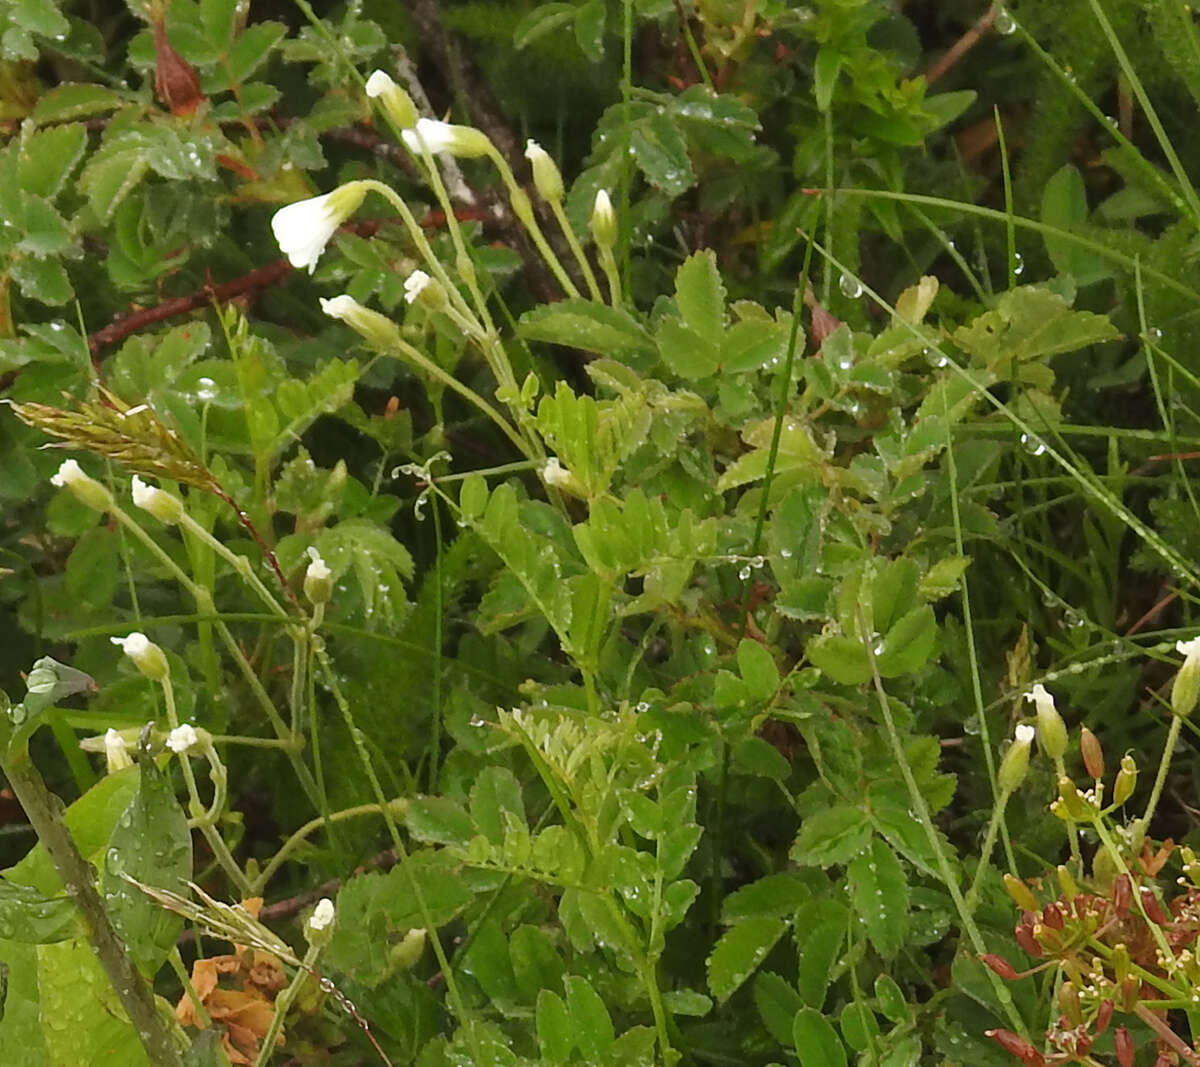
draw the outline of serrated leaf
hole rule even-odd
[[[673,373],[686,380],[692,381],[708,377],[717,371],[720,361],[719,349],[694,332],[680,320],[673,317],[664,317],[659,324],[655,337],[661,359]]]
[[[418,796],[409,801],[405,820],[411,834],[418,840],[435,844],[465,846],[478,834],[479,829],[468,813],[452,798],[441,796]]]
[[[938,633],[937,623],[931,607],[926,604],[909,611],[893,624],[875,650],[876,664],[881,675],[886,678],[896,677],[916,671],[927,661],[936,644]]]
[[[574,1042],[587,1062],[599,1063],[612,1047],[615,1037],[613,1026],[608,1010],[600,996],[586,979],[577,975],[570,975],[565,978],[566,1000],[574,1036]]]
[[[734,993],[754,972],[788,927],[787,921],[775,918],[762,917],[748,919],[732,927],[721,937],[707,961],[708,987],[713,996],[722,1002]]]
[[[886,958],[894,956],[903,946],[909,923],[908,906],[908,884],[902,865],[889,845],[876,836],[867,850],[848,865],[847,872],[851,900],[858,915],[864,924],[869,938],[879,953]]]
[[[834,965],[840,957],[849,919],[849,909],[838,901],[829,899],[817,899],[805,903],[798,909],[793,923],[798,952],[797,989],[805,1003],[810,1007],[819,1008],[823,1005],[826,993],[832,980]]]
[[[770,651],[760,642],[746,637],[738,645],[736,656],[740,676],[747,686],[752,699],[765,701],[773,697],[779,688],[780,682],[778,667]]]
[[[58,259],[51,258],[41,259],[29,255],[12,261],[9,273],[25,296],[51,306],[62,305],[72,298],[74,292],[65,269]]]
[[[587,59],[594,63],[601,61],[604,55],[604,37],[607,18],[607,7],[604,0],[585,0],[585,2],[575,9],[574,26],[577,43]]]
[[[642,325],[628,312],[583,299],[569,299],[550,304],[542,305],[524,314],[518,324],[519,335],[527,339],[568,346],[609,356],[622,352],[646,352],[652,349],[650,338]]]
[[[519,990],[528,1002],[540,1001],[540,991],[561,987],[565,966],[550,937],[541,927],[525,924],[512,931],[509,940],[509,950],[514,977]]]
[[[726,291],[717,266],[715,253],[708,248],[690,255],[676,272],[675,281],[676,303],[686,326],[711,346],[720,345],[724,325]]]
[[[548,989],[542,989],[537,997],[536,1012],[536,1024],[537,1036],[542,1058],[553,1063],[566,1062],[575,1046],[575,1037],[570,1015],[562,998]]]
[[[49,198],[56,196],[84,153],[87,141],[87,131],[82,123],[67,123],[62,125],[37,131],[21,139],[17,170],[18,180],[22,189],[37,196]]]
[[[270,21],[256,23],[246,28],[238,37],[230,48],[223,73],[231,86],[239,86],[250,78],[267,59],[274,48],[287,31],[281,23]]]
[[[918,590],[921,597],[929,602],[941,599],[955,591],[963,574],[971,563],[971,556],[947,556],[935,562],[920,580]]]
[[[793,986],[777,973],[763,971],[756,976],[753,991],[754,1000],[760,1016],[773,1037],[784,1047],[791,1047],[793,1040],[793,1021],[797,1012],[803,1007],[803,1002]]]
[[[125,107],[129,101],[115,90],[89,83],[68,83],[57,86],[40,96],[32,114],[33,121],[39,125],[95,115]]]
[[[139,143],[130,143],[117,148],[103,148],[93,155],[84,168],[78,180],[79,189],[86,196],[93,211],[102,222],[107,222],[118,205],[151,169],[146,147]]]
[[[817,812],[804,819],[789,854],[791,859],[800,865],[824,867],[836,864],[844,864],[859,855],[866,846],[871,836],[870,825],[862,809],[846,805],[837,805]]]
[[[797,874],[783,872],[765,876],[737,890],[722,901],[721,921],[725,923],[739,922],[749,918],[769,917],[774,918],[791,917],[798,907],[811,896],[811,891]]]
[[[633,126],[629,143],[636,163],[648,181],[671,197],[679,196],[694,184],[695,177],[682,134],[673,120],[665,113],[653,113]]]
[[[522,825],[526,823],[526,818],[520,785],[513,774],[507,768],[491,766],[481,772],[471,789],[470,802],[471,817],[476,827],[495,845],[502,844],[505,835],[506,817]]]
[[[1071,164],[1066,164],[1052,175],[1043,187],[1041,207],[1041,222],[1070,233],[1087,222],[1089,213],[1087,193],[1083,177],[1077,168]],[[1081,288],[1113,274],[1112,264],[1076,242],[1059,239],[1046,232],[1043,237],[1048,255],[1058,272],[1072,276]]]
[[[848,1061],[845,1048],[833,1027],[820,1012],[811,1007],[806,1007],[797,1012],[793,1025],[793,1041],[802,1067],[846,1067]]]
[[[861,641],[844,635],[820,635],[810,640],[806,648],[806,654],[809,660],[833,681],[846,685],[859,685],[871,678],[870,660]]]

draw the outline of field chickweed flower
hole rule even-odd
[[[289,204],[276,212],[271,221],[272,229],[279,247],[295,268],[307,267],[311,275],[327,244],[340,225],[356,211],[365,196],[365,189],[357,182],[349,182],[326,194]]]
[[[1068,738],[1065,724],[1055,705],[1054,698],[1041,683],[1036,683],[1032,689],[1024,694],[1024,699],[1034,703],[1037,711],[1037,729],[1041,750],[1053,760],[1058,760],[1066,753]]]
[[[348,294],[342,294],[331,298],[319,298],[321,310],[327,315],[345,323],[353,329],[369,343],[375,347],[385,351],[394,347],[399,338],[397,327],[388,317],[364,306]]]
[[[166,740],[166,747],[177,754],[183,754],[199,743],[199,738],[194,728],[189,724],[185,723],[171,730]]]
[[[132,499],[136,507],[146,511],[165,524],[170,525],[177,523],[183,517],[183,506],[181,501],[173,495],[144,482],[135,474],[131,482]]]
[[[524,154],[531,164],[534,185],[541,197],[547,201],[556,202],[563,200],[564,186],[560,171],[551,157],[536,141],[529,139],[526,143]]]
[[[616,244],[617,230],[615,212],[609,195],[606,189],[600,189],[596,195],[589,224],[595,241],[598,246],[611,249]]]
[[[332,582],[332,572],[320,555],[316,548],[310,546],[307,551],[311,562],[307,566],[303,584],[304,592],[309,601],[315,605],[327,603],[331,598],[333,589]]]
[[[1188,641],[1177,641],[1175,650],[1185,656],[1185,660],[1174,680],[1171,696],[1172,711],[1180,717],[1189,717],[1195,709],[1200,698],[1200,636]]]
[[[108,728],[103,737],[107,773],[112,774],[134,765],[132,759],[128,751],[128,747],[122,735],[113,728]]]
[[[402,130],[402,140],[413,153],[421,155],[423,148],[431,153],[445,152],[458,158],[476,158],[488,155],[493,151],[491,141],[480,131],[472,127],[456,125],[428,118],[419,118],[412,128]]]
[[[169,675],[169,665],[161,648],[149,640],[144,633],[134,631],[124,637],[110,637],[112,643],[121,647],[124,653],[128,656],[143,675],[155,681],[161,681]]]
[[[67,459],[62,462],[57,473],[50,478],[52,486],[69,488],[84,504],[98,511],[106,511],[113,505],[113,499],[107,488],[86,474],[75,459]]]
[[[1011,793],[1019,787],[1025,776],[1029,763],[1031,746],[1036,734],[1035,728],[1028,724],[1019,724],[1015,729],[1013,742],[1004,755],[997,778],[1001,793]]]
[[[418,114],[415,105],[408,93],[398,86],[386,72],[376,69],[368,78],[365,85],[366,94],[369,98],[378,99],[385,112],[401,130],[408,129],[414,126],[418,120]]]

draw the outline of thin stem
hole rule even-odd
[[[594,301],[601,301],[602,297],[595,275],[565,212],[561,200],[551,200],[547,202],[582,273],[590,295]]]
[[[617,263],[612,249],[606,246],[597,246],[597,254],[609,288],[611,306],[615,308],[621,307],[623,301],[621,280]]]
[[[1148,831],[1151,820],[1155,812],[1163,791],[1168,771],[1179,736],[1183,721],[1181,716],[1173,716],[1164,745],[1152,791],[1144,813],[1140,821],[1144,833]]]
[[[994,803],[985,838],[973,879],[965,898],[966,907],[973,913],[976,908],[984,872],[988,866],[1007,803],[1011,794],[1007,791],[1002,791]]]
[[[256,594],[271,613],[288,618],[288,612],[274,597],[254,572],[252,564],[247,558],[234,552],[193,518],[186,511],[180,517],[179,524],[228,562],[238,574]]]
[[[303,961],[287,988],[277,995],[274,1004],[274,1014],[269,1028],[261,1043],[260,1050],[255,1062],[255,1067],[266,1067],[274,1052],[287,1012],[303,986],[310,976],[320,954],[321,946],[315,943],[309,946]]]
[[[1067,822],[1068,834],[1071,857],[1077,875],[1081,875],[1083,871],[1083,865],[1078,836],[1078,830],[1073,822]],[[1054,759],[1057,778],[1067,777],[1065,762],[1061,754]]]

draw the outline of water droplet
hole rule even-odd
[[[216,385],[215,381],[208,377],[202,377],[197,380],[196,399],[203,402],[207,402],[213,400],[217,396]]]
[[[738,577],[743,581],[750,578],[752,572],[749,565],[744,565],[738,572]]]
[[[791,559],[793,554],[791,550],[787,548],[783,548],[780,552],[780,556],[784,559]]]
[[[852,299],[856,299],[862,295],[863,288],[859,280],[849,273],[843,273],[839,280],[839,288],[842,294],[848,298]]]
[[[1163,332],[1159,327],[1148,327],[1145,332],[1146,338],[1152,343],[1156,344],[1162,340]]]
[[[651,706],[648,701],[641,701],[636,706],[636,710],[640,713],[644,713],[649,711]]]
[[[1037,457],[1046,451],[1046,445],[1038,436],[1025,433],[1021,433],[1020,438],[1021,446],[1030,454]]]
[[[848,357],[844,357],[838,360],[838,367],[843,370],[850,370],[853,366],[853,360]]]
[[[1014,252],[1012,259],[1012,272],[1013,276],[1018,276],[1022,274],[1025,268],[1023,256],[1018,252]]]
[[[335,985],[333,981],[326,977],[322,976],[319,980],[319,985],[322,990],[327,993],[335,991]]]
[[[1015,32],[1017,27],[1017,23],[1013,16],[1006,9],[1001,8],[997,14],[993,23],[995,31],[1001,35],[1008,36]]]
[[[751,559],[750,564],[753,569],[760,569],[764,567],[765,563],[765,557],[761,555],[757,555]]]

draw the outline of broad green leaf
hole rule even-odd
[[[921,597],[928,601],[935,601],[951,594],[957,588],[962,576],[972,561],[970,556],[947,556],[935,562],[920,580],[918,589]]]
[[[606,1055],[613,1044],[615,1035],[611,1018],[602,998],[585,978],[577,975],[568,975],[565,980],[566,1000],[574,1035],[574,1041],[586,1061],[599,1062]]]
[[[539,1000],[539,991],[561,987],[565,966],[549,935],[542,927],[525,924],[514,929],[509,939],[509,950],[513,974],[518,989],[526,1003]]]
[[[813,89],[818,109],[823,112],[829,109],[843,61],[843,56],[839,51],[827,45],[823,45],[818,51],[813,70]]]
[[[118,139],[104,145],[89,158],[78,179],[78,184],[96,216],[103,222],[107,222],[116,208],[134,187],[138,185],[150,170],[150,149],[142,140]]]
[[[184,1067],[230,1067],[230,1062],[221,1044],[222,1032],[213,1026],[200,1032],[195,1038],[183,1058]]]
[[[793,1025],[793,1041],[802,1067],[846,1067],[848,1061],[845,1048],[833,1027],[819,1011],[811,1007],[804,1007],[797,1012]]]
[[[470,815],[475,825],[493,844],[500,845],[504,839],[507,815],[520,824],[526,823],[526,818],[520,785],[511,771],[504,767],[488,766],[481,772],[471,790],[470,801]]]
[[[576,40],[587,59],[594,63],[600,62],[604,55],[604,38],[607,14],[607,9],[604,0],[587,0],[575,9],[574,24]]]
[[[930,605],[923,605],[908,612],[891,626],[875,651],[876,661],[880,674],[886,678],[896,677],[918,670],[929,658],[937,642],[938,626]]]
[[[544,988],[538,993],[536,1007],[536,1030],[542,1058],[554,1063],[566,1063],[575,1046],[576,1038],[571,1016],[562,998],[550,990]]]
[[[266,21],[256,23],[246,28],[239,36],[230,50],[222,73],[231,86],[239,86],[250,78],[267,59],[276,45],[286,32],[286,28],[279,22]]]
[[[115,594],[119,578],[120,563],[118,537],[108,526],[98,526],[84,533],[76,542],[67,561],[65,576],[67,589],[79,604],[98,611],[107,607]]]
[[[1074,165],[1066,164],[1053,174],[1043,187],[1041,209],[1041,223],[1071,232],[1087,222],[1089,213],[1087,193],[1082,175]],[[1046,232],[1044,239],[1046,250],[1056,269],[1061,273],[1070,274],[1081,288],[1113,274],[1112,263],[1073,241],[1064,241]]]
[[[881,974],[875,979],[874,992],[879,1011],[892,1022],[897,1023],[909,1022],[912,1014],[908,1001],[897,982],[888,974]]]
[[[30,944],[49,943],[81,937],[85,932],[80,914],[73,901],[67,896],[48,897],[31,887],[14,884],[0,878],[0,939]]]
[[[108,842],[102,884],[108,910],[117,931],[144,974],[152,977],[167,957],[183,927],[183,919],[125,880],[125,874],[148,886],[186,896],[188,879],[192,874],[191,834],[186,818],[174,794],[169,776],[160,770],[150,756],[139,757],[139,787],[127,810],[122,814]]]
[[[345,575],[352,574],[357,581],[365,613],[369,620],[378,612],[388,619],[396,617],[405,603],[404,585],[413,575],[414,564],[408,549],[396,539],[386,527],[367,518],[348,518],[333,527],[323,530],[316,540],[318,550],[330,569],[335,583]]]
[[[861,641],[844,635],[816,636],[807,644],[806,653],[810,662],[835,682],[846,685],[857,685],[868,681],[871,676],[870,659]]]
[[[765,1025],[779,1044],[786,1047],[791,1046],[793,1041],[793,1021],[797,1012],[803,1007],[803,1002],[795,989],[780,975],[763,970],[756,975],[753,990],[755,1004]]]
[[[74,291],[64,267],[58,259],[50,258],[40,259],[29,255],[11,262],[10,274],[26,297],[51,306],[57,306],[65,303],[72,298]]]
[[[907,557],[901,557],[886,562],[876,576],[872,586],[873,628],[885,633],[899,617],[912,610],[916,605],[918,570],[916,563]]]
[[[711,994],[719,1001],[724,1002],[747,980],[774,946],[787,928],[787,922],[776,918],[762,917],[744,920],[726,931],[717,943],[707,962],[708,984]]]
[[[890,846],[880,838],[874,837],[867,851],[851,862],[847,869],[850,896],[856,911],[865,925],[868,936],[879,953],[886,958],[894,956],[903,946],[909,923],[908,902],[908,885],[903,867]]]
[[[418,840],[437,844],[466,846],[480,831],[469,814],[453,799],[443,796],[421,796],[412,798],[408,804],[405,820],[411,834]]]
[[[32,114],[33,121],[39,125],[90,116],[116,110],[125,106],[131,101],[112,89],[95,84],[81,83],[68,83],[57,86],[40,96]]]
[[[676,272],[675,281],[676,302],[685,325],[710,346],[720,346],[724,327],[726,291],[717,266],[715,253],[707,248],[688,257]]]
[[[628,312],[583,299],[570,299],[543,305],[523,314],[518,325],[518,333],[526,339],[577,348],[612,357],[622,352],[645,352],[651,350],[651,341],[643,326]]]
[[[755,917],[779,918],[792,916],[798,907],[811,896],[811,890],[798,874],[782,872],[765,876],[740,888],[723,899],[721,917],[723,923],[733,923]]]
[[[678,319],[664,316],[656,333],[656,340],[662,360],[671,371],[685,380],[692,381],[710,376],[718,369],[720,361],[720,351]]]
[[[752,699],[765,701],[775,696],[780,684],[780,678],[777,665],[769,650],[760,642],[746,637],[738,645],[736,656],[741,677],[748,687]]]
[[[816,812],[804,819],[789,854],[791,859],[800,865],[825,867],[837,864],[844,864],[860,854],[867,844],[871,834],[870,824],[860,808],[847,805],[839,805]]]
[[[51,198],[56,196],[84,153],[87,141],[87,131],[82,123],[67,123],[62,125],[33,132],[22,140],[18,164],[18,179],[22,190],[40,197]]]
[[[770,321],[749,320],[735,323],[725,332],[721,341],[720,360],[723,371],[734,374],[781,366],[786,355],[790,331],[786,325]],[[802,336],[798,336],[797,344],[801,349],[804,342]]]
[[[950,92],[940,93],[925,99],[924,104],[925,110],[932,118],[932,131],[952,122],[967,110],[975,100],[978,94],[973,90],[959,90]]]
[[[694,184],[695,178],[684,139],[674,120],[666,114],[656,112],[634,125],[631,133],[630,146],[639,169],[650,183],[672,197],[679,196]]]
[[[487,502],[488,493],[486,481],[481,474],[473,473],[464,479],[460,492],[459,504],[464,522],[473,522],[482,516]]]
[[[509,945],[496,919],[486,919],[473,930],[472,941],[462,961],[463,970],[474,977],[490,1000],[496,1005],[513,1005],[520,996],[509,953]]]
[[[880,1032],[879,1026],[874,1014],[866,1004],[859,1002],[844,1005],[839,1020],[839,1026],[844,1042],[856,1052],[866,1052],[878,1037]]]
[[[805,1004],[818,1009],[823,1005],[828,988],[832,981],[834,968],[841,954],[850,916],[849,909],[838,901],[829,899],[815,899],[805,903],[798,909],[793,922],[798,953],[797,988]]]
[[[123,1067],[149,1067],[149,1060],[134,1028],[128,1020],[117,994],[95,957],[90,943],[84,940],[37,946],[37,974],[43,1037],[50,1067],[64,1067],[88,1064],[119,1064]]]
[[[790,763],[776,747],[761,737],[753,736],[743,739],[735,744],[731,752],[731,768],[735,773],[745,774],[782,781],[788,778],[792,769]]]
[[[697,991],[689,989],[679,989],[663,993],[664,1004],[673,1014],[694,1017],[701,1017],[709,1013],[712,1009],[712,1002],[711,998]]]
[[[575,18],[576,7],[572,3],[550,2],[533,6],[519,22],[513,32],[513,45],[519,51],[561,26],[565,26]]]
[[[0,1014],[0,1050],[4,1050],[6,1067],[50,1067],[41,1030],[38,991],[37,949],[35,945],[0,939],[0,958],[7,966],[7,987]]]

